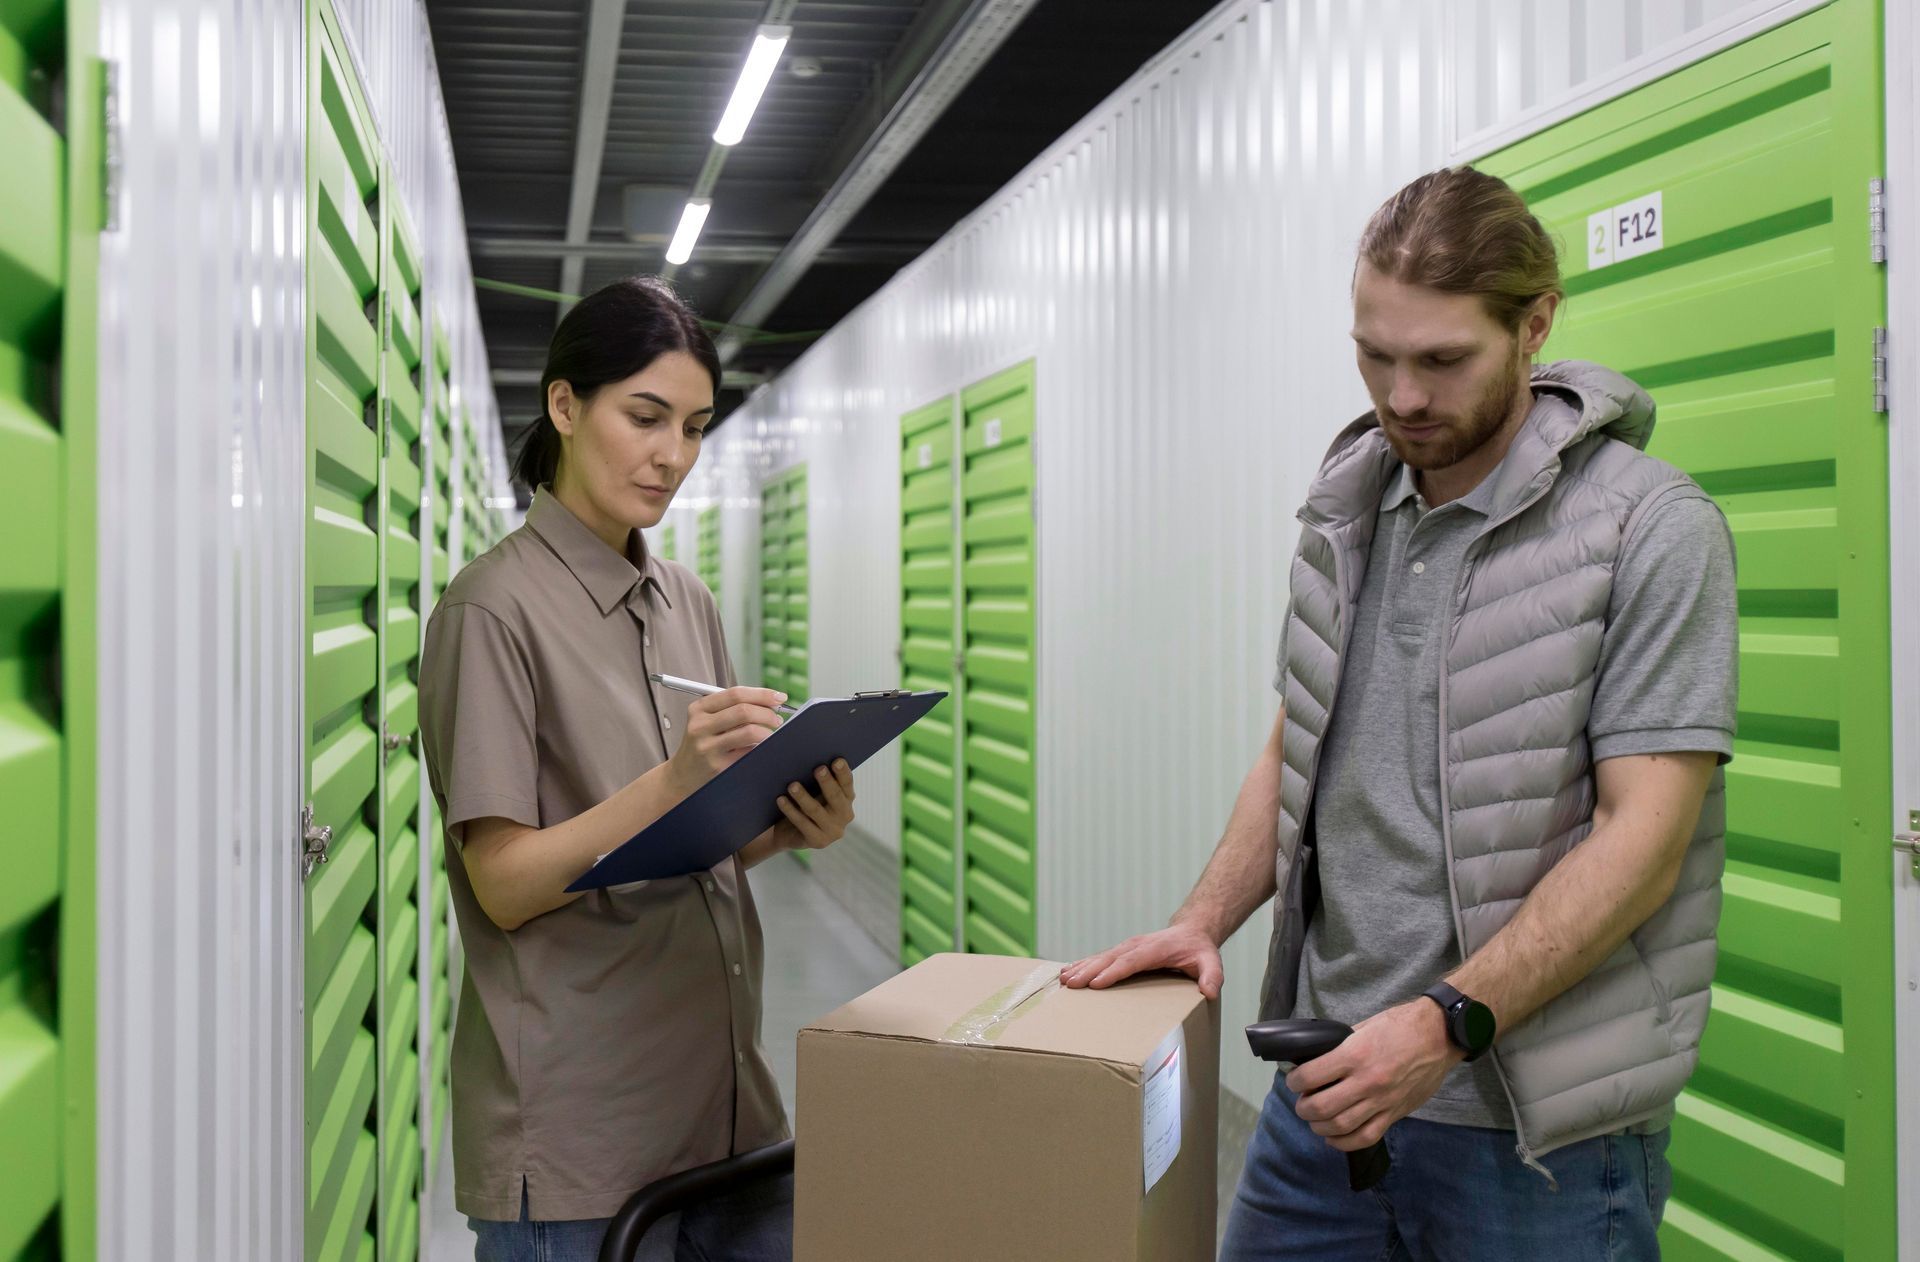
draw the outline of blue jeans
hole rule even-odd
[[[1220,1262],[1266,1262],[1283,1258],[1367,1262],[1408,1259],[1487,1262],[1552,1258],[1557,1262],[1654,1262],[1660,1257],[1656,1233],[1672,1183],[1665,1155],[1670,1133],[1602,1136],[1552,1151],[1541,1163],[1551,1169],[1558,1191],[1516,1155],[1514,1132],[1403,1119],[1387,1132],[1392,1169],[1381,1185],[1362,1193],[1349,1190],[1345,1158],[1294,1114],[1294,1096],[1277,1076],[1249,1148],[1221,1250]]]
[[[792,1249],[793,1181],[789,1175],[755,1184],[735,1194],[694,1207],[654,1225],[641,1245],[635,1262],[790,1262]],[[595,1262],[610,1219],[530,1221],[524,1188],[519,1222],[467,1219],[477,1238],[475,1262]]]

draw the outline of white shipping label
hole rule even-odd
[[[1165,1050],[1164,1057],[1149,1063],[1155,1066],[1143,1086],[1143,1160],[1145,1191],[1149,1193],[1177,1158],[1181,1146],[1182,1096],[1181,1049],[1176,1030],[1176,1040],[1171,1048]]]
[[[998,417],[987,421],[984,428],[984,441],[987,448],[997,447],[1002,442],[1002,422]]]

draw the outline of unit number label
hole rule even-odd
[[[1658,250],[1664,246],[1664,215],[1661,191],[1656,191],[1639,199],[1590,214],[1587,227],[1588,269],[1592,270]]]
[[[998,418],[987,420],[984,427],[984,443],[987,448],[997,447],[1002,442],[1002,421]]]
[[[923,443],[918,447],[917,452],[918,467],[924,470],[932,467],[933,461],[933,449],[931,443]]]

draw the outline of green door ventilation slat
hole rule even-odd
[[[1868,256],[1868,182],[1880,172],[1882,91],[1876,4],[1840,0],[1508,148],[1482,164],[1520,188],[1551,234],[1575,246],[1563,261],[1570,298],[1544,357],[1594,359],[1640,380],[1659,404],[1650,452],[1689,470],[1726,510],[1739,560],[1740,700],[1735,760],[1726,768],[1727,863],[1712,1016],[1672,1133],[1673,1197],[1661,1235],[1666,1258],[1892,1258],[1896,1250],[1891,873],[1883,828],[1891,815],[1886,419],[1875,415],[1868,369],[1873,327],[1885,323],[1885,274]],[[1621,262],[1589,264],[1589,218],[1660,192],[1663,247]]]
[[[62,416],[55,384],[62,370],[62,316],[66,295],[68,150],[52,121],[53,84],[66,79],[65,6],[45,0],[38,4],[0,6],[0,152],[6,153],[7,177],[0,185],[0,520],[7,543],[0,560],[0,807],[7,823],[0,837],[0,1044],[0,1167],[10,1172],[0,1202],[0,1258],[58,1252],[61,1241],[91,1230],[69,1221],[90,1210],[82,1197],[62,1202],[63,1152],[70,1143],[90,1152],[90,1142],[72,1136],[63,1101],[64,1057],[78,1052],[71,1030],[90,1017],[90,1004],[62,1017],[61,1000],[91,992],[81,975],[62,977],[56,965],[62,933],[70,938],[94,923],[88,900],[61,886],[83,840],[71,830],[66,800],[82,749],[73,738],[83,718],[63,719],[60,697],[78,662],[62,663],[62,639],[82,629],[69,626],[69,556],[63,542],[69,480],[78,489],[86,446],[64,429],[79,417]]]
[[[901,427],[902,687],[914,691],[946,691],[950,696],[904,735],[902,744],[901,962],[906,968],[933,954],[960,947],[956,815],[958,739],[955,718],[959,705],[955,488],[955,401],[946,398],[903,416]]]

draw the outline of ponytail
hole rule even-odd
[[[545,485],[551,485],[556,476],[561,450],[560,436],[550,417],[544,412],[527,427],[512,465],[512,478],[533,492]]]

